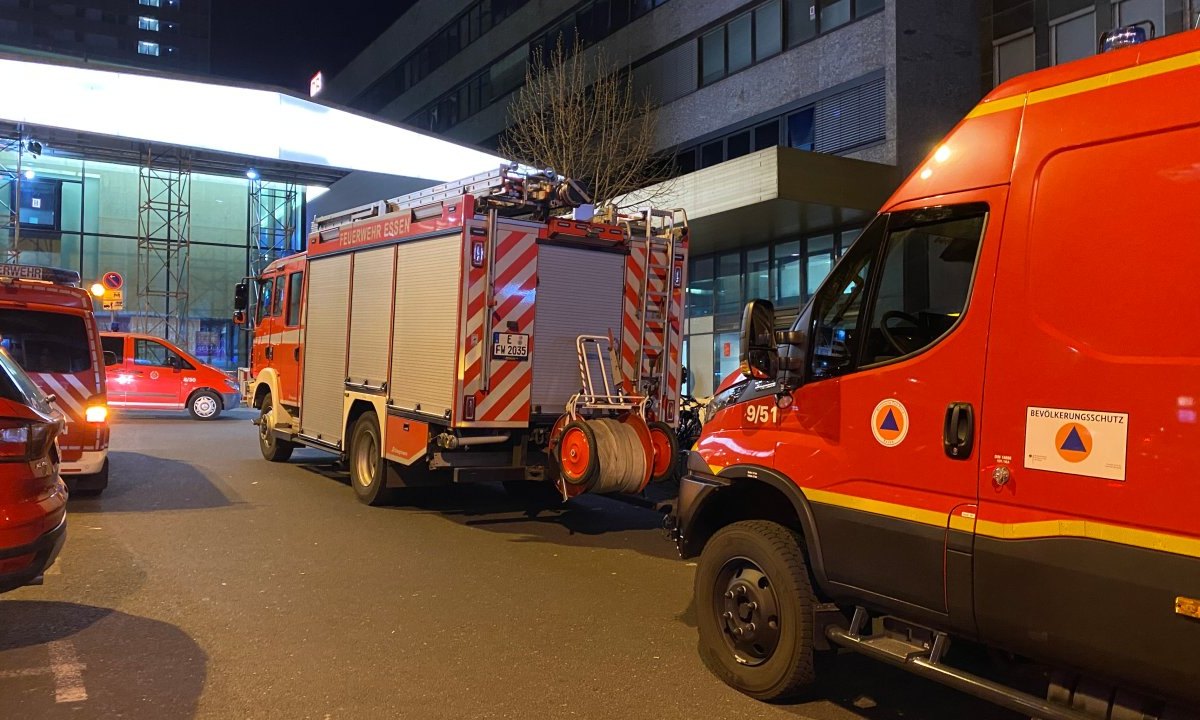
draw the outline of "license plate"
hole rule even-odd
[[[523,360],[528,359],[529,349],[529,335],[522,333],[513,333],[493,332],[493,357],[500,359]]]

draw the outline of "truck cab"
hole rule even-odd
[[[1014,79],[987,96],[916,169],[841,260],[792,327],[778,332],[769,302],[753,301],[742,318],[742,376],[716,394],[683,482],[674,521],[681,554],[699,557],[695,594],[702,653],[722,679],[750,695],[770,701],[795,695],[816,681],[815,657],[838,646],[867,655],[1037,717],[1160,716],[1200,706],[1200,523],[1193,469],[1200,460],[1196,388],[1200,356],[1192,267],[1200,260],[1200,189],[1200,32],[1189,32]],[[991,647],[1054,671],[1044,697],[956,669],[950,640]]]
[[[103,365],[103,353],[93,311],[93,297],[80,287],[80,275],[74,271],[28,265],[0,264],[0,344],[47,395],[51,396],[66,420],[66,431],[58,439],[62,462],[60,471],[72,493],[100,493],[108,484],[108,450],[109,444],[108,403]]]

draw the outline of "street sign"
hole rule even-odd
[[[123,294],[123,290],[116,290],[106,289],[105,293],[101,301],[103,310],[116,311],[121,311],[124,309]]]
[[[101,282],[105,289],[109,291],[118,291],[123,288],[124,280],[122,275],[117,272],[112,271],[104,273]]]

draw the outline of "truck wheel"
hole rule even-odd
[[[707,666],[727,684],[754,698],[765,701],[781,701],[794,697],[814,681],[813,614],[815,599],[798,534],[772,521],[753,520],[734,523],[718,531],[706,544],[699,559],[695,587],[700,653]]]
[[[294,443],[279,439],[274,431],[275,415],[272,395],[268,392],[264,397],[261,404],[258,427],[260,451],[263,457],[270,462],[284,462],[288,460],[296,447]]]
[[[188,406],[189,412],[194,419],[201,420],[213,420],[221,414],[222,408],[222,402],[220,397],[211,391],[203,390],[194,394],[189,401]]]
[[[384,505],[390,500],[390,494],[386,485],[386,460],[382,454],[381,435],[377,418],[374,412],[366,412],[357,419],[354,425],[349,446],[349,464],[351,484],[359,501],[372,506]]]

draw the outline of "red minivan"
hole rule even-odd
[[[153,336],[129,333],[101,333],[101,340],[105,357],[109,405],[119,408],[160,410],[167,409],[187,409],[194,419],[209,420],[217,418],[223,410],[236,407],[241,403],[241,393],[236,381],[217,368],[206,364],[170,342]]]
[[[56,441],[66,430],[65,417],[4,349],[0,346],[0,593],[34,582],[54,562],[65,540],[67,491],[59,473],[61,459]]]

